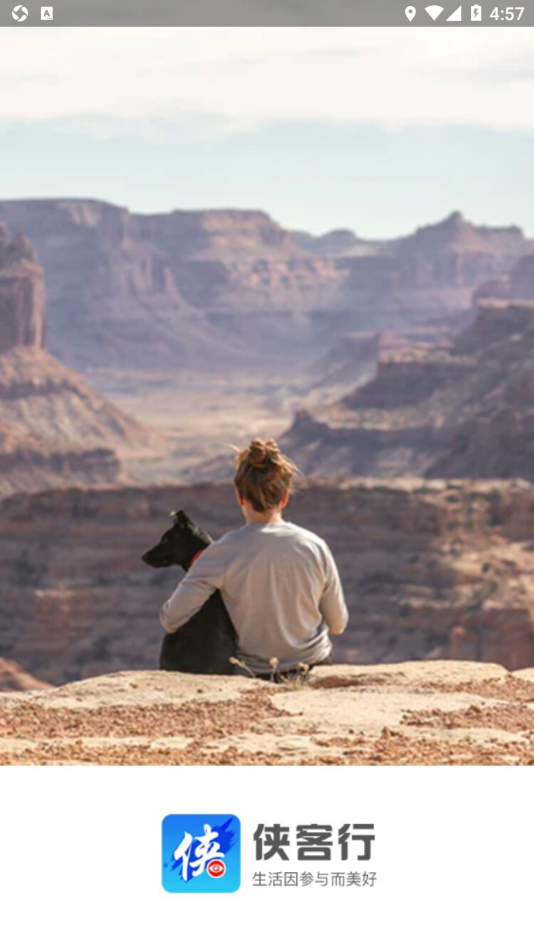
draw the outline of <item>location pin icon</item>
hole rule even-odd
[[[416,14],[416,8],[413,6],[408,6],[405,11],[405,13],[410,22],[412,21]]]

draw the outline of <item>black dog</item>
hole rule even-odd
[[[235,630],[223,602],[219,591],[215,591],[199,611],[174,633],[168,634],[164,637],[159,660],[160,669],[202,674],[234,674],[234,667],[230,660],[236,653],[237,638]],[[192,522],[183,511],[173,512],[173,527],[164,534],[158,544],[142,556],[142,560],[151,567],[159,568],[177,565],[188,571],[195,558],[212,543],[212,538]]]

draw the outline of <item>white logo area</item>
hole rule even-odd
[[[28,12],[27,8],[21,5],[18,5],[13,8],[12,13],[13,19],[19,22],[22,22],[28,18]]]
[[[48,20],[53,20],[53,7],[41,7],[41,20],[47,21]]]

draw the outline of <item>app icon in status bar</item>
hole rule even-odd
[[[41,7],[41,21],[53,21],[53,6],[47,6],[45,7]]]

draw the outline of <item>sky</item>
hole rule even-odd
[[[534,236],[534,202],[529,201],[534,163],[534,31],[527,28],[433,29],[291,28],[257,29],[0,29],[0,198],[61,197],[99,198],[143,212],[215,207],[262,208],[285,226],[318,233],[346,226],[366,238],[395,237],[459,210],[478,224],[518,224]]]

